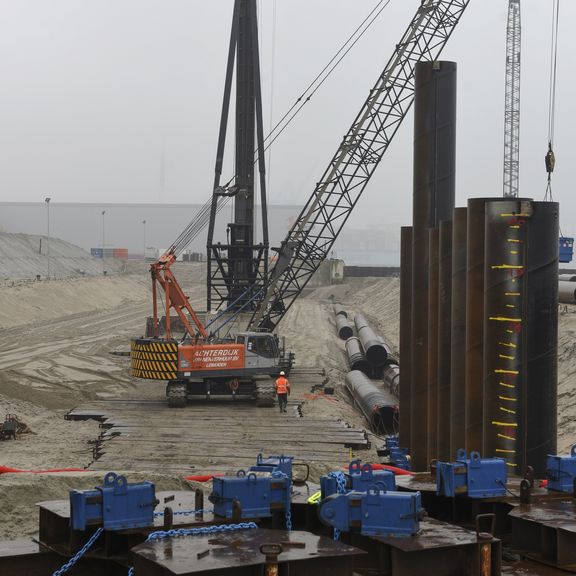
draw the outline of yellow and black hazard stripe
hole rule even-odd
[[[162,380],[176,380],[178,367],[178,345],[176,341],[168,340],[137,339],[131,342],[131,366],[132,376],[143,379]]]

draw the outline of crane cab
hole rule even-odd
[[[245,369],[251,369],[257,368],[262,369],[271,368],[278,369],[281,354],[277,337],[269,333],[247,332],[236,335],[236,343],[244,346],[245,350]]]

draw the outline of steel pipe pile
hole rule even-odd
[[[351,371],[346,376],[345,381],[346,387],[354,401],[359,407],[365,417],[370,423],[375,432],[381,434],[395,434],[397,430],[396,422],[398,410],[397,400],[392,394],[377,387],[363,372],[357,371]]]
[[[384,367],[382,376],[384,383],[387,387],[390,392],[397,398],[399,398],[400,390],[400,367],[394,363],[390,363]]]
[[[376,367],[380,367],[384,365],[388,357],[387,347],[382,340],[373,330],[369,325],[364,316],[360,314],[356,314],[354,318],[355,327],[367,360],[372,365]]]
[[[361,371],[366,374],[370,371],[370,366],[364,355],[360,341],[357,337],[351,337],[345,342],[345,347],[348,365],[351,371]]]
[[[537,477],[545,477],[547,454],[556,454],[557,421],[558,259],[558,204],[550,202],[535,202],[524,199],[499,199],[485,203],[485,250],[484,333],[483,454],[505,458],[511,471],[521,474],[528,466],[532,466]]]
[[[435,456],[428,453],[429,375],[429,349],[428,345],[429,327],[429,229],[438,227],[441,221],[449,221],[452,217],[455,195],[456,105],[456,64],[452,62],[418,62],[415,69],[414,134],[414,175],[411,277],[412,284],[411,335],[412,344],[410,362],[411,388],[410,445],[413,469],[417,471],[427,470],[430,458]]]
[[[342,314],[338,314],[336,317],[336,328],[339,336],[341,340],[346,340],[350,338],[354,335],[352,327],[349,325],[347,317]]]
[[[343,316],[347,319],[348,315],[346,311],[342,305],[338,303],[334,303],[333,306],[333,310],[335,315],[338,316]]]
[[[451,403],[451,317],[452,295],[451,287],[452,281],[452,243],[453,225],[452,221],[444,221],[440,223],[439,238],[438,296],[438,371],[437,375],[438,385],[437,418],[438,433],[437,458],[442,461],[450,461],[452,454],[450,450],[450,429],[451,423],[450,419]]]
[[[401,445],[407,447],[411,446],[410,432],[412,411],[411,400],[411,384],[412,322],[412,314],[411,310],[412,302],[412,227],[401,227],[401,260],[400,283],[400,357],[402,361],[402,371],[400,375],[400,388],[399,392],[400,406],[399,440]]]
[[[451,357],[450,386],[450,454],[453,459],[458,449],[464,447],[465,429],[465,369],[466,347],[466,302],[467,254],[467,208],[455,208],[453,218],[452,259],[451,310]]]
[[[572,304],[576,303],[576,284],[572,281],[560,281],[558,284],[558,290],[559,302],[568,304]]]

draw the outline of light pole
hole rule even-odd
[[[50,279],[50,211],[49,209],[51,197],[45,197],[45,202],[47,210],[47,278]]]
[[[105,217],[106,211],[103,209],[101,213],[102,217],[102,265],[103,275],[105,272],[105,263],[104,259],[105,255]]]
[[[143,227],[143,259],[146,260],[146,220],[144,220],[142,221]]]

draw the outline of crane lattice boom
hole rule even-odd
[[[519,193],[519,140],[520,118],[520,90],[521,68],[521,15],[520,0],[509,0],[507,32],[506,63],[505,117],[504,160],[504,171],[503,192],[505,197],[518,197]]]
[[[363,106],[310,198],[282,244],[276,264],[269,277],[264,296],[252,317],[250,328],[271,330],[275,328],[327,255],[378,165],[412,104],[414,96],[414,72],[417,61],[436,61],[468,5],[470,0],[422,0],[415,15]]]

